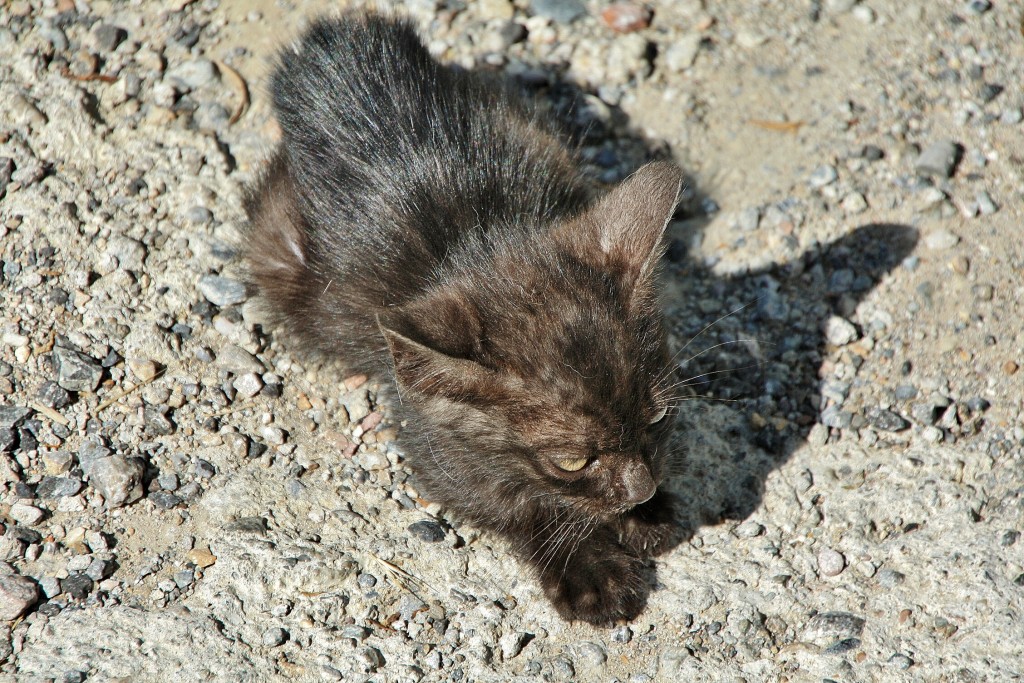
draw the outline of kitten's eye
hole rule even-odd
[[[655,424],[663,420],[669,410],[667,405],[660,408],[656,414],[650,419],[649,424]]]
[[[560,469],[569,472],[575,472],[581,470],[587,463],[589,459],[587,458],[567,458],[565,459],[558,459],[554,460],[555,465]]]

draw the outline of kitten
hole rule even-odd
[[[363,13],[314,22],[294,48],[283,51],[271,81],[272,102],[284,139],[247,203],[252,225],[246,253],[250,276],[280,326],[314,353],[341,355],[349,368],[395,381],[406,451],[421,492],[457,517],[504,536],[536,571],[547,595],[563,617],[599,624],[639,615],[649,590],[641,574],[645,558],[662,548],[673,527],[669,496],[656,490],[662,477],[671,402],[665,342],[654,281],[664,229],[677,201],[682,175],[674,165],[654,161],[596,201],[554,125],[500,86],[433,60],[407,21]]]

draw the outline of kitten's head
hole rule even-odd
[[[476,495],[489,495],[506,504],[530,500],[571,507],[593,518],[617,514],[651,498],[661,478],[672,405],[664,337],[654,282],[662,235],[676,203],[682,175],[671,163],[648,164],[577,217],[539,233],[537,240],[510,241],[475,263],[454,264],[449,274],[423,297],[381,320],[402,401],[420,415],[433,440],[434,462],[448,479],[461,480]]]

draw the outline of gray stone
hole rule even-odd
[[[583,642],[576,649],[576,653],[580,662],[585,665],[591,667],[599,667],[604,665],[607,660],[606,650],[596,643],[590,642]]]
[[[141,462],[134,458],[130,459],[119,456],[112,456],[96,460],[91,467],[90,482],[91,486],[101,493],[110,508],[122,507],[138,500],[143,497],[142,479],[144,468]]]
[[[946,229],[937,229],[932,231],[925,236],[925,244],[929,249],[938,250],[944,250],[949,249],[956,245],[961,238]]]
[[[342,628],[341,633],[342,637],[356,640],[360,642],[367,639],[371,634],[370,629],[356,625],[349,625]]]
[[[0,428],[5,428],[10,429],[18,426],[29,416],[35,411],[32,408],[20,406],[2,405],[0,408]]]
[[[859,337],[858,331],[854,325],[845,319],[837,316],[831,316],[826,321],[824,330],[827,341],[834,346],[843,346],[857,340]]]
[[[211,83],[219,77],[218,71],[214,63],[209,60],[200,58],[188,61],[173,67],[167,71],[166,78],[176,85],[186,89],[195,89]]]
[[[982,215],[990,215],[998,211],[998,206],[987,191],[979,191],[976,196],[976,200],[979,212]]]
[[[4,428],[0,428],[0,453],[12,451],[17,441],[17,433],[12,429]]]
[[[885,431],[896,432],[906,429],[911,425],[904,418],[890,410],[874,408],[868,412],[867,417],[869,423],[878,429]]]
[[[25,613],[38,600],[38,585],[29,578],[14,574],[0,575],[0,621],[11,621]]]
[[[42,520],[45,516],[45,512],[37,507],[20,503],[16,503],[11,506],[9,514],[16,522],[29,526],[33,526]]]
[[[90,475],[93,463],[103,458],[110,456],[112,452],[110,449],[94,441],[87,441],[79,448],[78,455],[79,464],[84,474]]]
[[[198,285],[199,290],[206,299],[217,306],[227,306],[244,302],[247,298],[246,289],[244,284],[236,280],[221,276],[208,274],[200,278]]]
[[[864,619],[848,612],[828,612],[818,614],[811,618],[803,630],[802,635],[802,640],[822,646],[833,643],[837,640],[859,637],[865,625]]]
[[[76,495],[82,488],[83,484],[79,478],[71,476],[47,476],[42,479],[36,489],[36,495],[42,498],[56,498]]]
[[[60,582],[56,577],[50,576],[45,576],[39,579],[38,584],[44,597],[47,599],[51,599],[61,594]]]
[[[502,654],[502,658],[507,661],[519,655],[532,636],[528,633],[511,631],[502,635],[499,640],[499,647]]]
[[[120,267],[125,270],[138,271],[142,270],[148,252],[146,247],[142,243],[130,238],[120,235],[109,238],[106,253],[116,258]]]
[[[811,188],[822,188],[835,182],[838,178],[838,173],[836,168],[831,165],[823,165],[816,168],[808,178],[808,183]]]
[[[96,390],[101,379],[103,370],[99,363],[91,357],[77,351],[57,346],[52,353],[57,367],[57,383],[66,390],[77,392],[82,391],[91,392]]]
[[[183,501],[178,495],[164,491],[156,491],[149,494],[147,497],[158,509],[172,509]]]
[[[51,381],[47,381],[41,385],[37,392],[37,399],[44,405],[50,408],[58,410],[65,407],[70,403],[71,397],[69,392],[55,382]]]
[[[924,149],[915,161],[915,170],[920,174],[948,178],[953,176],[959,157],[959,147],[952,140],[941,140],[933,143]]]
[[[218,103],[214,102],[203,102],[196,110],[193,115],[193,119],[198,129],[205,132],[215,132],[225,130],[230,122],[231,114],[225,107]]]
[[[821,575],[829,577],[837,576],[844,570],[846,563],[844,556],[840,553],[828,547],[822,547],[817,554],[817,560],[818,570]]]
[[[194,570],[182,570],[177,572],[173,576],[173,580],[179,589],[183,590],[189,587],[194,581]]]
[[[61,592],[76,600],[84,600],[93,589],[94,583],[92,579],[84,574],[74,574],[60,581]]]
[[[267,370],[260,360],[239,346],[231,344],[224,347],[217,356],[216,361],[217,366],[234,374],[239,375],[251,372],[261,374]]]
[[[175,424],[167,416],[167,409],[158,406],[146,405],[143,410],[143,416],[146,430],[149,434],[158,435],[168,435],[173,434],[176,430]]]
[[[126,30],[120,27],[104,23],[98,23],[93,28],[92,32],[96,48],[103,52],[112,52],[126,39],[128,35]]]
[[[559,24],[568,24],[587,13],[586,6],[579,0],[531,0],[530,6],[533,14],[548,18]]]
[[[445,533],[443,529],[436,521],[430,520],[423,520],[410,525],[406,528],[413,536],[426,543],[436,543],[441,541],[445,538]]]
[[[892,589],[901,584],[905,581],[905,575],[900,572],[887,568],[877,572],[876,579],[881,587],[888,589]]]
[[[914,660],[905,655],[897,653],[890,657],[887,663],[898,670],[907,670],[914,665]]]
[[[690,33],[676,38],[664,53],[664,62],[666,67],[673,71],[682,71],[692,66],[696,60],[703,38],[699,33]]]
[[[849,428],[852,422],[852,413],[841,410],[839,406],[830,406],[820,413],[820,422],[825,426],[834,428],[843,429]]]
[[[237,377],[232,384],[237,393],[244,398],[251,398],[260,392],[265,385],[259,375],[253,372],[248,372]]]
[[[117,567],[116,562],[108,559],[94,558],[84,572],[88,577],[97,582],[107,578],[113,574]]]

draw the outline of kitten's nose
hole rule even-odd
[[[656,493],[657,485],[648,468],[642,462],[635,462],[626,467],[622,475],[622,482],[626,491],[626,503],[633,506],[641,504],[650,499]]]

